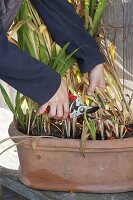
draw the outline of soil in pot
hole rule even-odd
[[[82,132],[82,128],[77,126],[75,136],[74,138],[73,137],[72,128],[71,130],[70,137],[68,138],[66,132],[62,133],[62,131],[60,131],[62,128],[62,121],[59,121],[52,119],[51,118],[50,133],[43,131],[45,130],[41,131],[37,131],[37,129],[33,129],[30,133],[29,135],[32,136],[51,136],[59,138],[75,139],[81,139]],[[133,124],[128,124],[130,125],[126,125],[126,132],[124,136],[122,137],[125,138],[133,137]],[[110,138],[105,134],[104,135],[104,140],[113,139],[118,139],[115,135]],[[102,140],[101,135],[98,131],[96,134],[96,140]],[[79,123],[83,121],[83,118],[82,117],[77,119],[77,123]],[[23,131],[20,126],[18,126],[18,130],[23,133],[25,134],[27,133]],[[88,138],[88,140],[92,140],[90,135]],[[55,124],[56,126],[52,125]]]

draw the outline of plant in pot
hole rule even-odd
[[[131,107],[132,101],[132,97],[126,99],[115,68],[115,47],[113,43],[109,45],[104,29],[98,29],[106,4],[106,0],[78,1],[72,1],[76,10],[84,20],[86,29],[91,35],[95,37],[105,58],[105,75],[107,87],[104,92],[98,87],[92,96],[87,96],[86,89],[89,84],[88,75],[80,73],[77,63],[73,56],[76,50],[70,54],[66,51],[69,45],[69,42],[62,48],[56,44],[42,21],[39,17],[37,12],[29,1],[25,0],[21,9],[16,18],[16,22],[9,35],[9,40],[14,41],[12,37],[17,30],[18,42],[19,47],[28,52],[37,59],[49,65],[63,77],[67,84],[69,92],[79,97],[85,105],[89,107],[94,106],[100,107],[97,112],[89,114],[85,111],[83,115],[71,119],[63,120],[50,119],[46,112],[42,115],[38,115],[39,105],[27,97],[17,92],[14,106],[2,85],[0,85],[1,91],[6,103],[14,115],[14,120],[9,128],[9,132],[10,136],[17,146],[20,163],[19,174],[20,180],[29,187],[48,190],[84,192],[110,192],[129,191],[133,189],[133,140],[132,136],[133,126],[133,111]]]

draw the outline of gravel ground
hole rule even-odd
[[[19,165],[19,162],[17,154],[16,147],[13,147],[5,152],[1,155],[0,156],[0,173],[2,172],[4,168],[8,169],[12,169],[17,170]],[[9,126],[12,121],[13,117],[12,113],[8,110],[4,108],[0,108],[0,141],[4,139],[9,137],[8,132],[8,128]],[[10,140],[9,140],[1,144],[0,145],[0,153],[5,149],[13,145],[13,142]],[[7,191],[6,194],[6,196],[4,196],[5,199],[12,200],[12,199],[16,200],[15,196],[11,193],[11,195],[9,191]],[[1,195],[1,185],[0,188],[0,199],[4,200],[2,199],[4,198]],[[18,197],[17,199],[19,199]]]
[[[16,147],[14,147],[10,149],[1,155],[0,156],[0,166],[12,169],[18,169],[18,167],[19,163],[17,154]],[[4,139],[9,137],[8,132],[8,128],[10,124],[12,121],[13,117],[12,113],[8,110],[4,108],[0,108],[0,140]],[[10,140],[9,140],[4,143],[0,145],[0,152],[1,152],[5,149],[11,146],[12,144],[13,146],[13,142]]]

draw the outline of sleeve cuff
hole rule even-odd
[[[35,91],[36,96],[34,96],[33,100],[37,102],[40,106],[44,104],[50,100],[52,98],[59,88],[61,83],[61,78],[59,74],[57,73],[55,78],[54,76],[52,80],[49,80],[49,83],[46,88],[46,80],[44,80],[44,91],[43,88],[43,82],[41,81],[40,89],[39,91],[37,87],[36,93]]]
[[[82,58],[78,59],[78,62],[81,73],[86,73],[91,71],[96,65],[101,64],[105,62],[104,57],[103,58],[102,54],[98,54],[100,55],[93,57],[95,58],[90,58],[88,57],[81,59]]]

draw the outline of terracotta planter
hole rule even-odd
[[[33,188],[46,190],[63,191],[85,192],[106,193],[116,192],[129,191],[133,190],[133,138],[130,138],[121,140],[119,139],[111,141],[87,141],[85,151],[85,159],[81,154],[79,149],[80,145],[80,141],[71,139],[61,139],[41,138],[37,140],[37,145],[35,153],[32,148],[32,142],[33,141],[29,140],[18,146],[18,153],[20,161],[19,176],[20,180],[26,185]],[[22,133],[18,132],[12,122],[9,129],[10,136],[15,136],[22,135]]]

